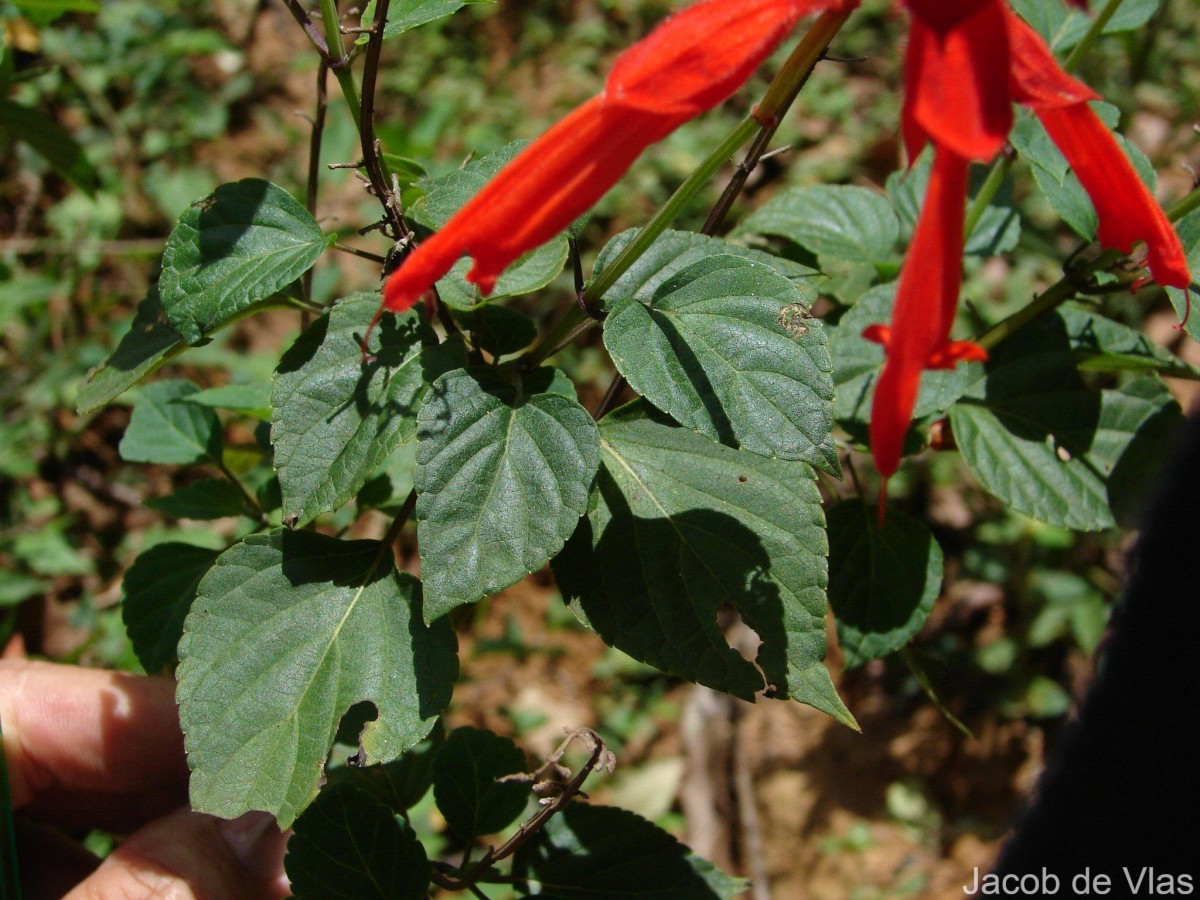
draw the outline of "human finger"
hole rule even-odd
[[[174,684],[168,680],[26,660],[0,660],[0,716],[13,805],[21,808],[38,797],[50,803],[74,793],[117,795],[184,791],[188,774],[174,696]]]
[[[230,822],[183,809],[143,827],[108,856],[98,869],[67,894],[64,900],[146,900],[169,897],[173,900],[274,900],[288,895],[288,885],[281,866],[287,837],[279,832],[269,814],[252,813]]]

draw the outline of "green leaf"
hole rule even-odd
[[[565,237],[559,236],[547,244],[523,254],[500,275],[492,292],[485,300],[479,293],[475,285],[465,279],[473,264],[469,258],[460,259],[447,275],[437,282],[439,297],[447,305],[456,310],[472,310],[497,300],[531,293],[548,285],[562,272],[568,258],[568,245]]]
[[[134,650],[144,669],[151,674],[159,672],[174,662],[185,619],[195,599],[199,583],[219,556],[219,551],[180,542],[168,542],[155,545],[138,556],[125,574],[123,582],[122,618]]]
[[[539,568],[558,552],[586,510],[590,486],[598,464],[597,426],[585,409],[572,399],[544,391],[551,370],[541,370],[516,389],[489,367],[469,367],[439,377],[420,411],[416,514],[428,621],[504,588]]]
[[[1020,155],[1030,164],[1036,182],[1050,203],[1068,225],[1082,238],[1090,241],[1095,239],[1098,221],[1097,215],[1089,197],[1063,155],[1034,114],[1020,109],[1010,139]],[[1153,192],[1156,180],[1154,169],[1144,154],[1120,135],[1115,135],[1118,143],[1126,153],[1141,178]],[[1093,107],[1102,120],[1111,128],[1115,128],[1120,112],[1108,103],[1092,103]]]
[[[390,549],[372,541],[341,541],[311,532],[278,532],[251,536],[224,553],[202,582],[179,645],[178,697],[191,774],[191,801],[195,809],[231,819],[249,810],[269,811],[285,829],[316,795],[325,763],[342,715],[357,702],[370,701],[379,713],[361,735],[363,763],[388,762],[424,739],[449,701],[458,669],[455,636],[447,621],[428,627],[422,623],[420,583],[392,567]]]
[[[829,602],[835,616],[839,639],[848,669],[903,648],[920,629],[938,597],[943,577],[943,552],[925,523],[894,509],[888,509],[885,526],[880,529],[874,510],[858,500],[848,500],[831,506],[826,512],[830,552]]]
[[[208,520],[248,514],[245,501],[234,485],[224,478],[213,478],[192,482],[164,497],[146,499],[144,506],[177,518]]]
[[[836,327],[826,327],[833,366],[835,393],[833,412],[835,419],[843,424],[864,426],[869,422],[876,381],[884,361],[884,350],[879,344],[864,339],[860,334],[870,324],[890,322],[895,299],[896,283],[873,287],[843,316]],[[945,411],[967,389],[970,367],[960,367],[953,370],[932,370],[921,373],[920,391],[914,412],[914,419],[920,419]]]
[[[187,398],[187,402],[211,408],[241,412],[260,418],[269,418],[271,409],[271,399],[272,389],[270,384],[258,382],[251,384],[232,384],[203,390]]]
[[[455,317],[465,329],[471,330],[473,339],[480,348],[496,357],[514,354],[530,345],[537,338],[537,326],[529,317],[503,306],[488,305],[471,312],[456,312]]]
[[[421,180],[416,185],[427,193],[412,209],[414,219],[434,229],[440,229],[503,168],[528,145],[528,141],[516,141],[445,176]],[[499,278],[488,301],[529,293],[546,286],[561,272],[567,261],[568,249],[566,237],[561,234],[544,245],[521,255]],[[477,288],[465,279],[472,265],[468,258],[458,261],[449,274],[442,278],[437,285],[441,300],[456,309],[469,310],[481,304]]]
[[[93,195],[99,186],[99,178],[79,143],[53,119],[40,111],[0,98],[0,141],[6,138],[21,140],[27,144],[64,178],[89,195]]]
[[[153,286],[138,307],[129,331],[124,336],[110,357],[101,365],[91,370],[79,387],[76,398],[76,409],[79,414],[87,414],[103,407],[142,379],[160,368],[184,350],[186,346],[181,337],[165,322],[157,286]]]
[[[453,13],[466,6],[493,2],[493,0],[394,0],[389,9],[388,19],[384,29],[384,39],[394,37],[420,26]],[[374,23],[375,13],[375,0],[369,0],[363,12],[361,21],[362,27],[369,27]],[[367,43],[368,35],[359,36],[358,43]]]
[[[1159,346],[1142,333],[1112,320],[1075,307],[1064,306],[1058,312],[1065,326],[1070,347],[1079,370],[1142,373],[1156,372],[1165,376],[1193,380],[1200,378],[1200,370],[1185,363],[1168,350]]]
[[[275,463],[283,493],[284,522],[293,527],[304,526],[323,512],[336,509],[353,497],[395,449],[415,437],[418,408],[432,381],[443,372],[465,364],[465,352],[459,340],[436,345],[436,337],[418,309],[399,315],[385,315],[371,334],[370,359],[364,363],[361,342],[381,303],[377,293],[358,293],[339,301],[328,315],[314,323],[285,355],[277,371],[273,396],[272,442],[276,452]]]
[[[893,172],[887,179],[885,188],[899,218],[901,238],[906,241],[910,240],[926,195],[933,159],[932,149],[926,149],[909,169]],[[1015,248],[1020,238],[1020,220],[1018,212],[1010,203],[993,201],[986,208],[966,241],[964,251],[967,255],[992,256],[1009,252]],[[999,192],[998,197],[1010,194],[1011,190]]]
[[[445,741],[443,729],[437,726],[430,736],[392,762],[371,766],[344,766],[330,771],[328,777],[329,785],[349,783],[369,793],[391,810],[403,811],[419,804],[433,784],[433,763],[437,752]]]
[[[437,753],[433,765],[433,782],[435,801],[446,822],[459,838],[468,842],[479,836],[498,832],[520,816],[531,796],[530,785],[525,781],[499,781],[504,777],[525,772],[527,767],[524,755],[512,741],[488,731],[472,728],[459,728],[452,732]]]
[[[257,178],[224,184],[185,211],[167,241],[159,285],[163,307],[173,328],[191,345],[227,321],[283,289],[312,267],[328,243],[317,222],[299,202],[278,186]]]
[[[660,285],[648,305],[633,297],[618,299],[604,323],[605,344],[616,366],[637,392],[686,426],[716,441],[767,456],[804,460],[836,475],[840,470],[832,435],[832,368],[822,322],[807,320],[803,294],[771,268],[733,256],[720,255],[695,263]]]
[[[5,569],[0,569],[0,608],[16,606],[25,600],[46,592],[47,586],[41,579],[35,578]]]
[[[129,424],[119,446],[120,457],[126,461],[177,464],[183,465],[204,462],[215,462],[221,459],[222,433],[220,422],[212,410],[184,402],[187,397],[198,392],[199,388],[188,380],[167,380],[146,385],[138,393]]]
[[[613,412],[600,423],[602,459],[589,514],[553,565],[556,578],[573,611],[609,644],[663,671],[748,700],[771,687],[772,695],[797,699],[853,724],[824,666],[827,569],[824,521],[813,469],[803,462],[772,459],[722,446],[672,422],[640,400]],[[728,645],[717,625],[718,610],[731,603],[762,641],[753,664]]]
[[[1200,210],[1196,210],[1179,220],[1175,225],[1176,230],[1187,257],[1189,269],[1192,273],[1200,273]],[[1181,322],[1186,322],[1183,326],[1185,333],[1194,340],[1200,340],[1200,315],[1189,315],[1189,298],[1184,291],[1169,286],[1166,291]],[[1190,303],[1195,304],[1200,297],[1200,285],[1195,279],[1200,278],[1200,274],[1194,274],[1190,290]]]
[[[318,798],[296,821],[293,833],[288,842],[284,864],[295,900],[422,900],[427,896],[430,879],[430,866],[424,849],[410,825],[369,793],[351,784],[337,784],[323,790]]]
[[[1084,37],[1092,22],[1092,17],[1103,8],[1107,0],[1092,0],[1090,16],[1076,9],[1067,7],[1061,0],[1012,0],[1012,6],[1029,24],[1037,30],[1056,52],[1063,52],[1075,46]],[[1141,28],[1154,14],[1160,6],[1160,0],[1124,0],[1105,27],[1103,33],[1107,35]]]
[[[617,808],[575,803],[547,822],[541,832],[514,855],[514,874],[525,882],[538,885],[537,896],[546,900],[597,900],[625,898],[647,900],[731,900],[744,894],[749,886],[744,880],[733,878],[691,853],[689,849],[669,834],[636,814]]]
[[[782,237],[811,251],[819,256],[867,263],[888,261],[899,237],[899,222],[887,198],[874,191],[859,187],[842,185],[817,185],[788,189],[773,198],[742,221],[737,230],[739,234],[747,233]]]
[[[679,231],[665,231],[654,243],[611,287],[605,296],[619,299],[633,296],[645,303],[649,303],[662,284],[693,264],[717,255],[731,255],[768,265],[793,282],[804,294],[804,304],[810,307],[816,299],[816,292],[809,284],[821,275],[815,270],[775,255],[693,232]],[[629,229],[613,237],[599,253],[593,275],[597,278],[637,236],[640,229]]]
[[[16,7],[24,12],[43,13],[55,13],[62,14],[70,12],[96,13],[100,11],[100,4],[95,0],[10,0]]]
[[[962,400],[951,409],[951,422],[959,450],[984,487],[1015,510],[1055,526],[1088,531],[1135,523],[1142,494],[1183,417],[1167,389],[1153,375],[1134,378],[1115,390],[1087,390],[1077,372],[1067,323],[1060,314],[1027,325],[1019,335],[999,345]]]

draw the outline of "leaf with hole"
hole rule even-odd
[[[609,644],[663,671],[745,699],[767,691],[811,705],[853,725],[824,665],[827,572],[824,521],[813,469],[803,462],[773,459],[725,447],[680,426],[639,400],[611,413],[600,423],[602,460],[588,515],[554,564],[556,579],[572,610]],[[716,621],[723,605],[731,604],[761,641],[753,663],[729,646]]]
[[[249,810],[270,811],[284,828],[315,798],[341,717],[354,703],[374,703],[378,714],[360,736],[364,764],[392,761],[426,736],[449,701],[458,670],[455,635],[447,622],[423,625],[419,582],[393,568],[390,549],[374,541],[343,541],[310,532],[277,532],[250,536],[224,553],[201,583],[179,646],[178,697],[191,777],[191,800],[195,809],[231,819]]]
[[[733,256],[720,255],[692,264],[658,287],[648,304],[634,297],[618,298],[604,324],[604,342],[618,370],[639,394],[686,426],[716,441],[766,456],[803,460],[836,475],[840,470],[832,435],[832,368],[822,322],[808,319],[803,295],[786,279],[769,267]]]

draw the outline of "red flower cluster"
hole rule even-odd
[[[1042,39],[1000,0],[904,0],[913,18],[905,67],[906,95],[903,113],[903,134],[910,161],[930,142],[935,154],[929,189],[899,283],[891,327],[872,325],[863,335],[884,345],[888,354],[874,397],[870,430],[873,456],[885,480],[896,471],[916,400],[922,370],[953,367],[960,360],[986,360],[984,349],[967,342],[949,340],[960,288],[968,161],[987,161],[1000,151],[1013,124],[1013,101],[1032,109],[1067,159],[1094,204],[1099,218],[1098,238],[1103,245],[1128,253],[1138,241],[1147,244],[1149,269],[1158,283],[1187,289],[1191,279],[1179,239],[1114,138],[1088,104],[1098,95],[1062,71]]]
[[[1013,102],[1032,108],[1067,159],[1097,208],[1100,243],[1128,253],[1138,241],[1147,244],[1149,269],[1158,283],[1186,289],[1191,279],[1179,239],[1112,136],[1088,104],[1097,95],[1061,70],[1041,38],[1000,0],[903,0],[913,17],[906,60],[903,136],[911,160],[930,142],[935,154],[929,188],[898,287],[891,327],[873,324],[864,335],[885,345],[887,357],[877,385],[870,428],[872,452],[885,481],[897,469],[923,369],[952,367],[960,360],[985,360],[985,351],[970,342],[949,340],[961,281],[968,162],[989,160],[1000,151],[1013,125]],[[411,307],[465,254],[475,259],[468,278],[488,295],[500,273],[523,253],[554,237],[601,198],[646,147],[735,92],[804,15],[825,11],[849,12],[859,0],[704,0],[669,19],[618,58],[602,93],[568,115],[521,153],[435,235],[417,248],[385,285],[384,307],[397,312]]]

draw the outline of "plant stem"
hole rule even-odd
[[[374,17],[364,64],[361,104],[358,108],[358,124],[364,164],[374,192],[384,207],[385,215],[391,226],[391,236],[394,241],[398,241],[409,235],[409,230],[403,219],[399,205],[390,185],[390,176],[386,164],[379,153],[374,128],[374,108],[376,87],[387,15],[389,10],[390,0],[377,0]]]
[[[350,59],[345,50],[336,0],[320,0],[320,7],[325,34],[325,40],[328,47],[327,58],[329,67],[337,79],[346,101],[356,122],[361,108],[359,93],[349,66]]]
[[[306,193],[306,207],[311,216],[316,217],[319,186],[320,160],[328,104],[327,77],[329,69],[326,59],[322,57],[318,70],[316,84],[317,98],[310,139],[310,154],[308,166]],[[303,276],[301,282],[303,296],[311,301],[313,271],[311,267]],[[307,327],[308,322],[304,320],[301,327]]]
[[[783,115],[807,82],[835,36],[850,16],[848,12],[826,12],[819,17],[794,50],[756,109],[754,116],[761,125],[760,131],[701,230],[702,234],[713,235],[720,227],[749,176],[753,172],[778,128]]]
[[[1122,4],[1123,0],[1108,0],[1105,6],[1097,16],[1083,37],[1070,53],[1063,65],[1063,70],[1069,73],[1073,72],[1078,65],[1103,33],[1104,29]]]
[[[222,458],[214,460],[217,467],[221,473],[237,490],[248,510],[252,512],[259,523],[265,525],[267,521],[267,517],[256,497],[252,495],[241,481],[226,464]]]
[[[704,188],[712,177],[754,133],[759,123],[752,117],[746,119],[713,150],[638,234],[589,286],[585,294],[585,300],[589,306],[597,302],[636,261],[640,258],[686,207]]]
[[[820,16],[776,75],[753,115],[745,120],[713,150],[638,234],[596,278],[583,294],[582,303],[572,307],[525,359],[524,369],[534,369],[593,324],[581,307],[595,308],[604,295],[631,266],[640,258],[702,190],[717,171],[754,135],[757,127],[764,148],[783,116],[837,32],[850,14],[826,12]],[[745,182],[744,176],[739,183],[735,180],[722,196],[714,213],[724,204],[731,204]]]
[[[969,209],[964,222],[964,246],[970,238],[984,212],[994,198],[1016,159],[1015,151],[1006,145],[1000,157],[994,164]]]
[[[1169,208],[1166,212],[1168,218],[1172,223],[1177,222],[1185,216],[1200,207],[1200,187],[1196,187],[1190,193]]]

